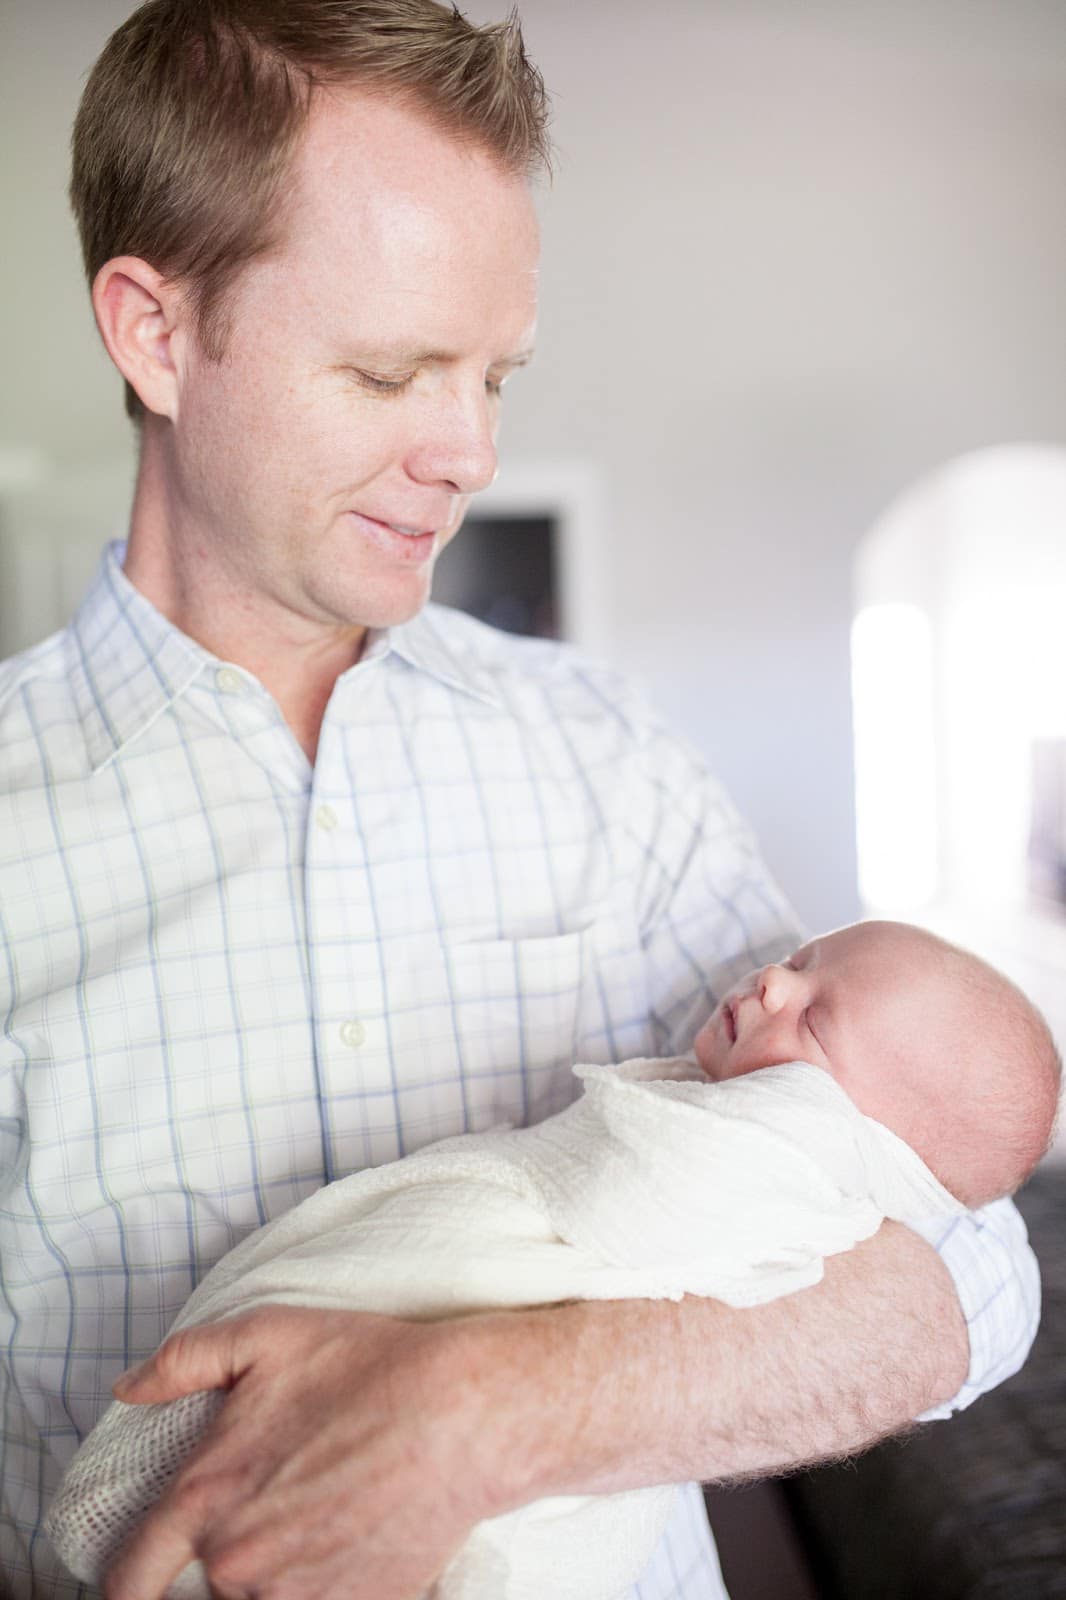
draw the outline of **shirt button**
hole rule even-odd
[[[243,692],[245,688],[244,680],[237,671],[229,667],[222,667],[218,672],[216,678],[217,687],[224,693],[231,694],[238,694]]]
[[[338,826],[338,816],[332,807],[328,805],[320,805],[315,812],[315,819],[317,826],[326,831],[331,831]]]
[[[364,1025],[356,1020],[349,1020],[341,1024],[339,1031],[342,1043],[349,1048],[358,1050],[364,1043],[367,1036],[367,1031]]]

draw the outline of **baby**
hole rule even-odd
[[[827,1070],[860,1111],[884,1124],[909,1144],[953,1195],[972,1209],[1016,1190],[1049,1147],[1058,1098],[1061,1064],[1045,1021],[1018,988],[981,959],[912,925],[872,920],[812,940],[787,958],[745,978],[725,996],[695,1040],[695,1056],[706,1075],[718,1083],[780,1062],[803,1060]]]
[[[328,1186],[239,1245],[206,1276],[174,1326],[217,1320],[271,1301],[363,1309],[418,1319],[581,1298],[714,1296],[738,1307],[759,1303],[817,1282],[826,1257],[873,1235],[886,1216],[905,1221],[950,1214],[1013,1191],[1048,1146],[1061,1068],[1045,1023],[1018,990],[984,963],[913,927],[873,921],[823,936],[744,979],[726,994],[695,1041],[695,1058],[574,1068],[586,1091],[570,1108],[534,1128],[465,1135]],[[541,1501],[479,1525],[434,1587],[433,1600],[619,1600],[631,1590],[666,1524],[672,1488]],[[76,1575],[93,1582],[201,1437],[226,1397],[217,1391],[150,1408],[114,1404],[72,1462],[46,1525],[56,1550]],[[171,1600],[208,1596],[206,1578],[196,1562],[170,1587]]]

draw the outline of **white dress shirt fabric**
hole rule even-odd
[[[394,1159],[448,1135],[540,1120],[573,1098],[571,1064],[683,1053],[722,984],[794,943],[794,924],[732,807],[689,750],[656,727],[626,686],[559,645],[510,638],[439,607],[370,640],[361,661],[336,682],[313,770],[265,689],[241,667],[219,661],[169,624],[125,579],[115,545],[69,629],[0,667],[0,1311],[3,1453],[0,1492],[0,1568],[10,1600],[91,1594],[63,1575],[39,1530],[44,1508],[76,1446],[106,1407],[113,1378],[155,1348],[199,1279],[235,1242],[337,1177]],[[941,1226],[932,1236],[959,1286],[973,1357],[959,1406],[1021,1365],[1036,1328],[1039,1281],[1017,1212],[1006,1202]],[[698,1491],[688,1490],[632,1600],[715,1600],[724,1594]]]

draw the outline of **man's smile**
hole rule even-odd
[[[409,563],[428,560],[437,552],[438,530],[412,528],[387,522],[357,511],[349,511],[349,515],[360,532],[367,536],[377,549],[390,556]]]

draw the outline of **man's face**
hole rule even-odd
[[[532,349],[536,306],[537,226],[524,181],[503,174],[478,150],[462,148],[395,103],[350,91],[320,94],[289,177],[283,246],[245,269],[232,292],[230,329],[221,363],[206,360],[192,335],[180,347],[178,412],[167,438],[165,532],[184,569],[261,635],[303,639],[403,621],[427,599],[435,557],[458,529],[470,497],[493,481],[501,385]]]

